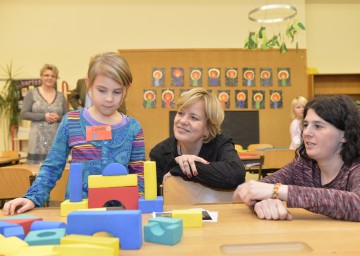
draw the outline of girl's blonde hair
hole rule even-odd
[[[307,102],[307,99],[305,97],[301,96],[298,96],[296,97],[292,100],[291,107],[291,115],[292,119],[295,119],[296,117],[295,108],[300,105],[302,105],[304,108]]]
[[[216,137],[216,135],[220,133],[221,129],[221,125],[224,119],[224,111],[218,98],[213,94],[202,88],[195,88],[183,93],[182,93],[176,105],[178,110],[184,109],[197,102],[201,100],[204,104],[204,110],[207,118],[207,122],[208,134],[204,135],[203,141],[206,143],[210,141]]]

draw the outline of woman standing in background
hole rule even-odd
[[[293,119],[293,120],[290,126],[291,143],[289,149],[297,149],[298,147],[301,143],[301,124],[303,117],[304,108],[307,102],[306,98],[302,97],[303,96],[298,96],[292,100],[291,107],[291,115]]]
[[[58,70],[55,65],[45,64],[40,71],[41,86],[40,86],[29,91],[24,99],[21,114],[22,119],[31,121],[31,126],[29,140],[29,148],[27,156],[27,164],[40,164],[46,157],[50,149],[57,131],[60,122],[63,116],[67,111],[66,100],[64,95],[56,90],[55,87],[56,81],[58,77]]]

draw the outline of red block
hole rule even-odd
[[[104,207],[105,203],[111,200],[116,200],[120,202],[125,206],[126,210],[137,210],[138,208],[139,193],[138,192],[138,186],[132,186],[128,187],[104,188],[88,188],[88,208],[99,208]]]
[[[26,236],[30,230],[31,226],[34,221],[41,221],[44,219],[40,218],[31,218],[29,219],[2,219],[2,221],[10,223],[17,224],[22,226],[24,230],[24,235]]]

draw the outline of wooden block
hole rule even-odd
[[[67,216],[70,213],[77,210],[83,209],[87,209],[88,207],[88,199],[84,199],[80,202],[70,202],[70,200],[65,200],[65,201],[61,203],[60,208],[61,206],[61,210],[60,215],[63,217]]]
[[[119,242],[119,238],[115,237],[102,237],[98,236],[78,235],[72,234],[62,238],[60,242],[61,245],[72,244],[88,244],[106,247],[112,249],[114,253],[110,256],[118,256],[119,254],[120,243]],[[101,255],[103,254],[99,254],[97,255]]]
[[[191,210],[173,210],[172,213],[172,218],[179,218],[183,220],[183,227],[185,228],[198,227],[202,227],[202,211],[200,210],[195,210],[189,209]]]
[[[154,243],[169,245],[174,245],[180,242],[181,238],[183,234],[183,223],[181,219],[177,219],[164,217],[158,217],[149,220],[148,224],[144,225],[144,241]]]
[[[127,174],[129,175],[110,176],[94,175],[90,175],[88,178],[88,187],[91,188],[107,188],[122,187],[137,186],[138,184],[138,175],[136,174]]]
[[[66,229],[64,228],[58,228],[56,229],[52,229],[40,230],[30,231],[26,237],[25,240],[29,245],[47,245],[60,244],[60,239],[66,235]]]
[[[128,187],[106,188],[89,188],[88,193],[88,204],[89,208],[98,208],[105,207],[105,205],[108,201],[115,200],[119,202],[125,206],[126,210],[137,210],[139,201],[138,186],[131,186],[133,187]],[[110,177],[112,176],[107,176]]]

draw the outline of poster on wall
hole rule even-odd
[[[253,90],[252,93],[252,108],[255,109],[264,109],[265,107],[265,91],[263,90]]]
[[[236,68],[226,68],[225,71],[225,85],[228,86],[237,86],[238,84],[238,69]]]
[[[242,71],[242,85],[245,86],[255,86],[255,82],[256,78],[255,73],[255,68],[243,68]]]
[[[203,74],[202,76],[203,70],[202,68],[190,68],[189,73],[190,74],[189,78],[189,82],[190,86],[195,86],[193,87],[202,86],[203,84],[202,80]]]
[[[278,109],[283,107],[283,101],[282,90],[270,90],[270,108],[274,109]]]
[[[260,85],[263,86],[273,86],[273,79],[272,68],[260,68]]]
[[[221,73],[220,68],[217,68],[213,67],[208,69],[208,86],[212,86],[212,87],[216,86],[220,86],[221,85],[221,81],[220,77]]]
[[[162,101],[162,108],[174,108],[174,98],[175,100],[174,91],[173,89],[162,89],[161,97]]]
[[[291,84],[291,75],[290,68],[278,68],[278,86],[290,86]]]
[[[144,91],[143,98],[143,107],[146,109],[156,108],[156,90],[149,90],[145,89]]]
[[[244,108],[248,108],[248,90],[235,90],[235,108],[244,109]]]
[[[180,67],[172,67],[171,70],[171,85],[174,86],[184,86],[184,68]]]
[[[165,82],[165,68],[152,68],[152,86],[156,86],[156,87],[160,86],[164,86]]]
[[[218,90],[217,92],[218,98],[220,101],[223,109],[229,109],[230,107],[230,90]]]

